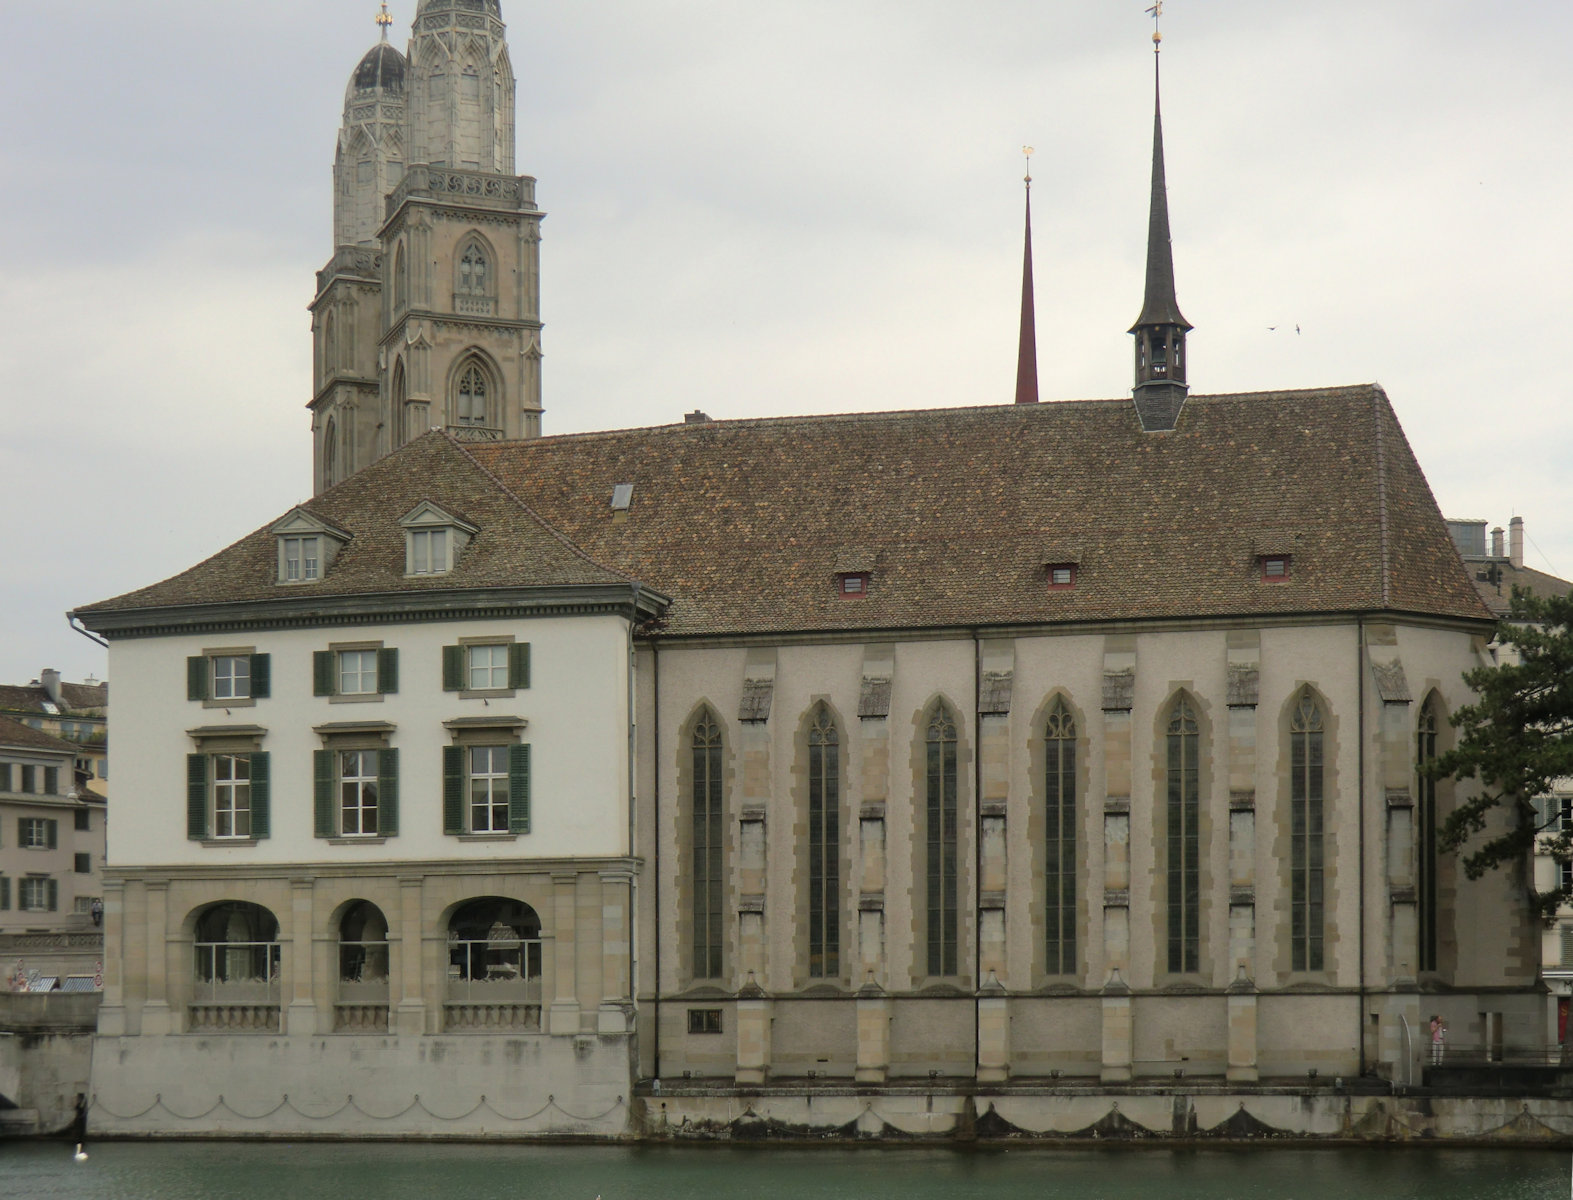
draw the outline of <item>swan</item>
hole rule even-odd
[[[84,1151],[81,1143],[76,1143],[75,1150],[73,1157],[74,1161],[79,1163],[87,1161],[89,1155]]]

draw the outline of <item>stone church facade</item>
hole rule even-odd
[[[1170,251],[1161,131],[1155,124],[1147,273],[1130,398],[792,417],[541,437],[534,183],[512,174],[512,80],[496,0],[424,0],[407,57],[378,45],[353,75],[335,177],[336,258],[318,279],[315,496],[182,574],[75,614],[109,641],[128,746],[106,874],[106,982],[89,1122],[119,1132],[594,1134],[832,1130],[909,1134],[1167,1129],[1185,1092],[1189,1122],[1338,1133],[1350,1085],[1365,1105],[1420,1077],[1422,1024],[1440,1011],[1460,1044],[1523,1047],[1544,1041],[1537,938],[1513,877],[1466,880],[1435,842],[1456,793],[1425,778],[1493,629],[1385,393],[1373,386],[1194,397]]]

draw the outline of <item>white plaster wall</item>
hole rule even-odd
[[[109,662],[116,681],[116,818],[109,833],[108,855],[111,866],[324,863],[385,863],[406,860],[490,860],[626,854],[628,850],[628,659],[626,622],[617,616],[377,625],[137,639],[112,643]],[[529,722],[521,737],[532,746],[531,833],[510,841],[464,842],[442,835],[442,747],[452,742],[444,720],[507,714]],[[323,745],[313,726],[352,720],[385,721],[397,726],[389,743],[400,750],[400,834],[380,843],[336,845],[312,835],[312,753]],[[261,747],[270,753],[272,835],[254,845],[206,846],[185,837],[186,756],[197,749],[186,731],[195,727],[256,724],[268,730]],[[441,650],[462,638],[499,634],[532,644],[532,686],[509,699],[467,699],[442,690]],[[399,649],[399,692],[371,702],[340,702],[312,695],[312,653],[336,642],[379,641]],[[186,658],[207,648],[246,646],[271,655],[272,695],[250,707],[212,708],[186,698]]]

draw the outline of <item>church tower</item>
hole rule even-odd
[[[1135,404],[1144,432],[1173,431],[1188,392],[1186,369],[1186,335],[1192,328],[1178,308],[1175,290],[1162,135],[1159,70],[1161,33],[1153,33],[1155,60],[1155,109],[1148,242],[1144,302],[1140,316],[1129,331],[1135,338]],[[1154,16],[1161,15],[1161,3],[1155,6]]]
[[[351,79],[335,168],[335,257],[319,276],[318,296],[312,307],[318,364],[313,413],[316,491],[320,491],[435,426],[462,438],[490,440],[539,436],[541,406],[539,263],[540,212],[534,204],[534,178],[514,176],[515,85],[499,0],[419,0],[407,56],[382,41],[363,58]],[[391,21],[385,2],[378,20],[385,33]]]

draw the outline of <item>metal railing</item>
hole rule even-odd
[[[1447,1041],[1438,1054],[1423,1036],[1420,1047],[1423,1067],[1450,1067],[1471,1068],[1509,1066],[1553,1066],[1566,1064],[1573,1068],[1573,1055],[1568,1048],[1557,1044],[1516,1046]]]
[[[281,947],[280,942],[195,943],[195,959],[193,1003],[199,1005],[276,1005],[280,1003]]]
[[[541,940],[494,939],[448,942],[449,962],[446,984],[445,1001],[450,1004],[507,1005],[539,1005],[541,1001]]]
[[[339,944],[339,969],[338,1002],[346,1004],[386,1004],[389,994],[389,951],[387,941],[341,942]]]

